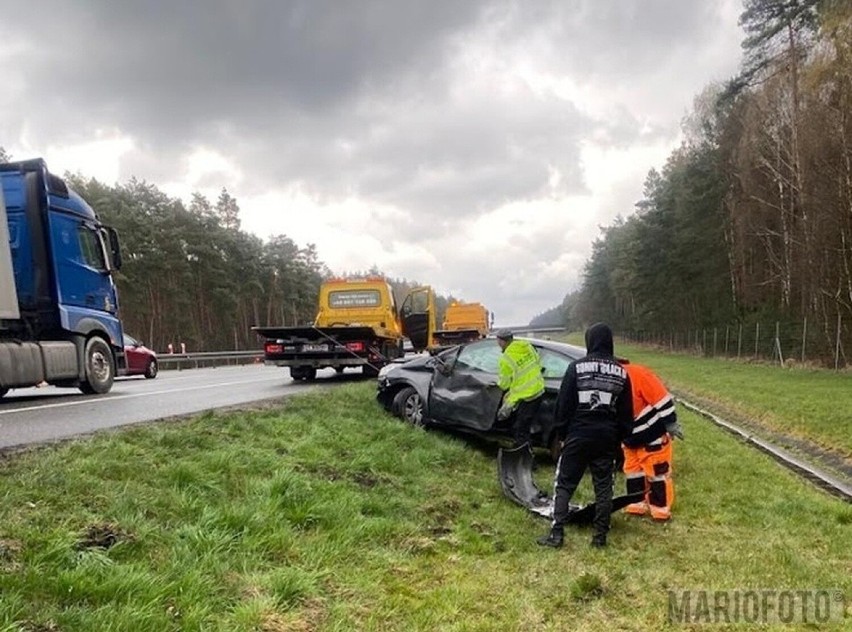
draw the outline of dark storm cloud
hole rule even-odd
[[[398,68],[425,69],[438,58],[441,41],[470,19],[477,6],[468,3],[366,2],[341,3],[321,0],[242,2],[217,0],[124,2],[107,0],[83,2],[35,2],[15,14],[4,13],[5,30],[33,37],[38,49],[28,73],[33,83],[69,100],[123,118],[119,123],[141,122],[168,130],[172,122],[189,130],[229,121],[237,123],[282,107],[309,112],[321,112],[340,106],[355,92],[372,84],[380,84]]]
[[[484,41],[486,54],[519,57],[529,53],[541,70],[627,90],[681,79],[670,74],[672,56],[685,55],[709,41],[716,21],[715,0],[654,0],[530,2],[493,1],[161,0],[138,2],[116,0],[62,1],[31,0],[3,13],[0,36],[11,45],[0,49],[17,91],[0,105],[0,143],[25,131],[32,146],[82,142],[99,130],[117,129],[135,139],[137,150],[122,159],[122,177],[135,175],[158,182],[173,180],[185,166],[185,153],[198,146],[214,148],[244,171],[241,194],[249,195],[295,183],[318,198],[356,195],[413,212],[411,227],[437,234],[444,222],[421,222],[424,212],[439,216],[475,215],[504,202],[546,195],[554,169],[559,175],[558,193],[583,192],[579,142],[593,132],[600,143],[626,147],[643,134],[672,137],[678,123],[655,121],[642,99],[615,105],[608,115],[593,116],[567,99],[533,93],[521,85],[507,93],[484,86],[459,87],[459,57],[469,44]]]
[[[29,104],[24,108],[4,107],[4,138],[26,127],[33,144],[80,142],[101,128],[117,128],[166,156],[203,143],[238,153],[258,144],[266,159],[254,165],[274,165],[280,155],[283,163],[309,164],[315,151],[321,157],[330,131],[346,129],[349,106],[372,86],[384,86],[404,68],[406,73],[428,72],[441,58],[442,41],[470,19],[477,6],[456,3],[372,2],[344,3],[319,1],[289,2],[158,1],[138,3],[95,0],[91,2],[31,2],[4,13],[1,34],[30,45],[8,57],[6,66],[18,73],[23,89],[16,101]],[[290,147],[300,142],[311,147],[295,154]]]

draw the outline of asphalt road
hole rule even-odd
[[[79,390],[50,387],[11,390],[0,402],[0,449],[48,441],[115,427],[290,395],[316,386],[303,382],[293,383],[286,368],[251,365],[197,369],[181,371],[163,371],[153,380],[135,377],[117,379],[111,391],[104,395],[84,395]],[[336,382],[333,369],[320,371],[316,384],[330,384]]]

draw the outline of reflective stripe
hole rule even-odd
[[[640,478],[644,478],[644,472],[640,470],[640,471],[625,473],[625,477],[628,479]]]
[[[665,417],[669,416],[674,410],[672,406],[669,410],[661,410],[654,415],[647,421],[641,424],[634,427],[632,431],[633,434],[637,434],[651,427],[655,423]]]
[[[649,403],[641,412],[637,413],[634,410],[634,419],[637,421],[641,419],[653,411],[655,407]]]
[[[562,462],[562,454],[561,451],[557,461],[553,482],[553,488],[554,492],[553,494],[554,502],[556,497],[557,491],[558,480],[559,480]],[[554,517],[551,523],[553,528],[562,525],[557,525],[554,512]]]
[[[504,357],[505,361],[509,364],[513,371],[515,371],[518,369],[518,365],[512,357],[507,354],[504,354]]]
[[[664,482],[668,479],[668,475],[657,475],[650,477],[650,479],[649,479],[652,483],[657,482]]]
[[[673,404],[673,397],[669,394],[663,398],[655,403],[656,408],[663,410],[669,404]]]
[[[530,385],[537,384],[540,380],[534,375],[530,375],[526,380],[517,384],[513,386],[512,391],[522,391]]]

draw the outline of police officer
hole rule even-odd
[[[533,346],[526,340],[514,339],[513,332],[505,328],[497,332],[496,337],[502,351],[499,362],[498,386],[506,392],[497,418],[502,421],[512,418],[512,430],[515,447],[519,447],[529,443],[531,425],[540,407],[545,387],[539,355]]]
[[[626,371],[616,360],[614,355],[612,330],[606,324],[598,323],[588,329],[585,336],[587,355],[569,365],[562,382],[557,402],[555,423],[564,437],[562,451],[556,468],[554,514],[551,532],[537,540],[539,544],[558,548],[562,546],[564,525],[568,516],[569,502],[587,467],[591,473],[595,495],[594,535],[591,544],[597,547],[605,546],[610,525],[614,464],[620,450],[620,441],[631,432],[633,417],[630,379]]]

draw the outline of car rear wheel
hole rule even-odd
[[[422,399],[414,387],[405,387],[394,398],[392,405],[392,410],[396,410],[398,415],[405,421],[416,427],[425,427],[423,416],[423,404]]]
[[[157,360],[153,359],[148,363],[144,375],[146,379],[152,379],[156,377],[158,373],[158,365]]]

